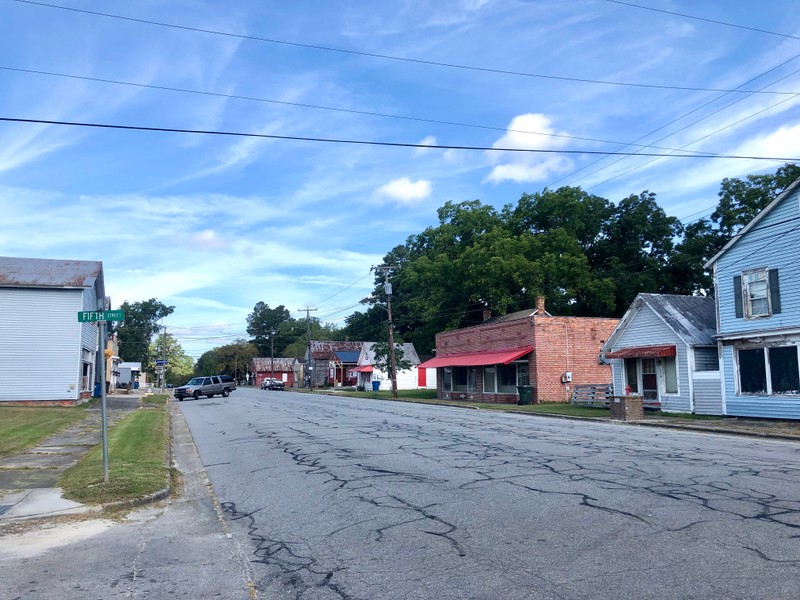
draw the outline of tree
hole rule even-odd
[[[269,356],[273,346],[276,355],[281,355],[284,349],[292,340],[288,339],[285,334],[287,329],[286,325],[290,324],[289,330],[293,328],[289,322],[293,321],[289,310],[282,304],[274,308],[259,300],[254,307],[253,311],[247,318],[247,333],[252,336],[252,341],[256,346],[261,356]],[[283,331],[284,335],[277,337],[277,332]]]
[[[377,305],[372,305],[364,312],[358,311],[345,318],[346,327],[343,330],[343,335],[347,340],[362,341],[369,341],[381,339],[383,333],[385,336],[387,314],[384,308]]]
[[[150,350],[151,364],[155,364],[155,360],[166,359],[168,364],[165,373],[165,383],[174,385],[185,383],[192,375],[194,371],[194,363],[193,359],[185,354],[181,346],[171,334],[160,334],[150,346]],[[155,368],[151,367],[148,371],[153,380],[156,380]]]
[[[144,370],[150,368],[150,345],[152,338],[160,331],[159,321],[174,312],[175,306],[168,306],[153,298],[146,301],[133,303],[123,302],[120,308],[125,312],[125,321],[115,329],[118,335],[120,357],[127,362],[141,362]]]
[[[241,381],[245,379],[250,372],[250,368],[252,359],[258,356],[258,350],[255,345],[243,339],[239,339],[233,343],[216,348],[214,357],[217,369],[215,374],[225,374],[233,376],[237,381]]]
[[[218,354],[218,348],[214,348],[203,353],[198,359],[194,368],[194,374],[197,376],[203,376],[217,374],[221,372],[220,367],[219,368],[220,362]]]
[[[391,365],[390,346],[388,342],[376,342],[373,347],[374,355],[373,364],[379,370],[387,373],[390,379],[393,378]],[[413,365],[405,356],[402,344],[395,343],[395,365],[398,372],[410,369]]]

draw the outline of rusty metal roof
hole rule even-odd
[[[40,287],[75,288],[92,287],[97,279],[102,276],[102,261],[89,261],[9,257],[0,257],[0,287]],[[100,283],[102,289],[102,279]]]

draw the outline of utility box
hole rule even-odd
[[[642,398],[641,396],[612,396],[609,404],[611,412],[611,419],[626,421],[633,421],[642,420],[644,416]]]

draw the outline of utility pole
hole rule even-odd
[[[276,331],[270,331],[271,353],[271,378],[275,379],[274,372],[274,335],[278,332]]]
[[[311,366],[312,359],[311,346],[311,336],[310,313],[311,311],[315,311],[318,309],[306,307],[298,309],[298,311],[306,311],[307,327],[307,356],[306,367],[310,372],[310,388],[313,389],[314,385],[314,367]]]
[[[165,378],[167,366],[167,345],[166,330],[166,326],[162,326],[162,363],[160,373],[161,386],[162,390],[166,387],[166,383]]]
[[[398,399],[395,348],[393,334],[393,326],[391,305],[392,293],[392,286],[389,280],[389,276],[392,271],[398,268],[395,266],[391,266],[384,265],[375,267],[376,272],[381,270],[384,275],[384,290],[387,297],[388,327],[388,335],[390,356],[392,396],[394,400]]]

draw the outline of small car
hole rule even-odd
[[[261,384],[261,390],[284,390],[285,386],[284,382],[280,380],[272,378],[265,378]]]

